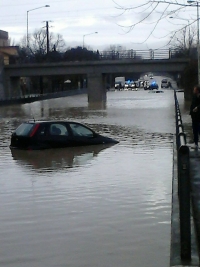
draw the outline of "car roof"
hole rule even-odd
[[[58,120],[50,120],[46,121],[42,120],[38,120],[30,119],[30,120],[23,122],[25,123],[29,123],[36,124],[40,123],[44,124],[48,124],[51,123],[49,124],[56,123],[73,123],[80,124],[82,123],[72,121]]]

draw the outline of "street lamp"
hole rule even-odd
[[[185,19],[183,18],[170,16],[169,18],[172,19],[184,20],[188,22],[189,25],[189,19]]]
[[[39,7],[32,9],[28,10],[27,13],[27,47],[29,47],[29,43],[28,30],[28,18],[29,12],[34,10],[46,7],[50,7],[50,5],[46,5],[44,6]]]
[[[190,22],[189,19],[185,19],[183,18],[170,16],[169,18],[171,19],[175,19],[187,21],[187,26],[183,27],[186,29],[188,26],[189,34],[189,41],[191,37],[190,34],[190,25],[192,25],[188,22]],[[186,41],[184,37],[184,44],[186,48]]]
[[[84,47],[84,40],[85,36],[95,34],[99,33],[98,32],[95,32],[91,33],[83,35],[83,49]]]
[[[197,47],[198,63],[198,84],[200,84],[200,58],[199,43],[199,2],[197,1],[189,0],[186,2],[190,4],[194,3],[197,5],[195,5],[197,8]]]

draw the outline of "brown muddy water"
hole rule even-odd
[[[174,99],[172,90],[164,90],[164,93],[156,94],[140,90],[136,92],[108,92],[106,106],[101,108],[88,107],[87,96],[83,95],[43,101],[27,104],[4,107],[0,107],[1,118],[0,123],[0,167],[1,171],[0,184],[0,241],[0,267],[21,267],[124,267],[136,266],[145,267],[169,267],[170,251],[171,195],[172,191],[173,139],[175,132]],[[98,146],[75,148],[69,148],[41,151],[16,151],[12,154],[9,147],[11,133],[20,123],[33,117],[37,119],[62,119],[78,121],[85,124],[100,133],[117,139],[120,143],[113,146]]]

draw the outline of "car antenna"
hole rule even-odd
[[[32,112],[31,105],[30,107],[30,114],[32,115],[33,119],[34,123],[35,121],[35,120],[34,116]]]

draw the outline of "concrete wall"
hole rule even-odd
[[[0,99],[5,99],[4,84],[4,59],[3,55],[0,55]]]

